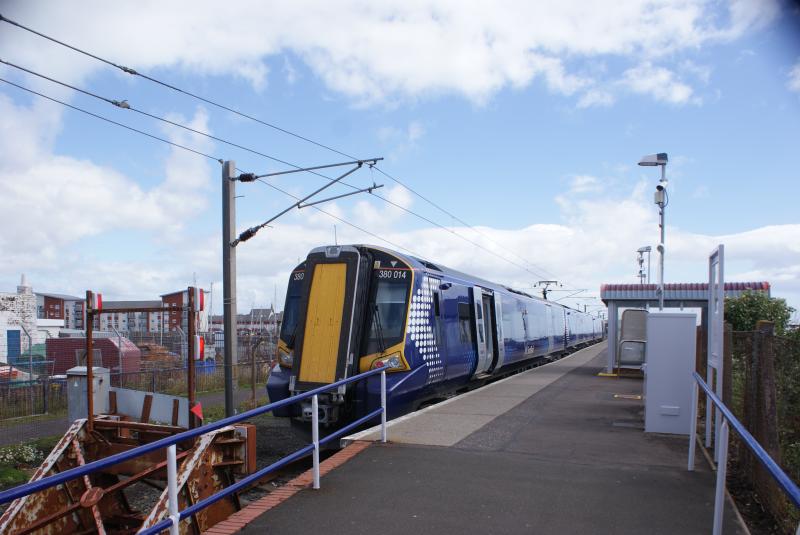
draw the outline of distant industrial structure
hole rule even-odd
[[[249,313],[241,314],[237,314],[237,330],[238,334],[253,334],[274,333],[279,331],[283,316],[283,311],[275,311],[274,306],[267,308],[253,308]],[[223,315],[215,315],[211,317],[210,331],[223,331]]]

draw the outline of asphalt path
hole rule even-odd
[[[320,490],[303,490],[246,526],[244,533],[452,534],[475,533],[510,533],[707,534],[712,530],[714,475],[700,457],[695,472],[686,471],[687,437],[644,434],[642,401],[613,396],[641,394],[641,380],[602,378],[596,375],[605,366],[604,350],[586,364],[573,369],[449,447],[403,443],[375,444],[324,478]],[[727,503],[724,533],[743,533]],[[519,385],[508,382],[495,388],[493,395],[503,399],[504,388],[514,388],[510,395],[518,395]],[[451,402],[453,413],[458,412],[458,400]]]

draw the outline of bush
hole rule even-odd
[[[40,464],[44,457],[41,451],[33,445],[29,444],[19,444],[0,448],[0,465],[16,468],[21,465],[26,465],[31,466]]]
[[[761,292],[745,292],[740,297],[725,299],[725,320],[731,324],[734,331],[754,331],[758,320],[766,320],[775,323],[775,334],[783,335],[794,309],[788,305],[784,299],[770,297]]]

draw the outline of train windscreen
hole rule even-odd
[[[280,339],[289,347],[293,347],[296,333],[304,275],[304,270],[297,269],[291,273],[288,287],[280,334]]]
[[[410,269],[400,268],[376,269],[373,274],[373,290],[368,311],[368,326],[362,349],[362,356],[382,351],[402,341],[412,275]]]

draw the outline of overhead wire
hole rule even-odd
[[[121,109],[129,110],[150,118],[188,131],[268,159],[281,164],[300,169],[300,166],[254,149],[225,139],[178,122],[144,111],[133,106],[126,100],[115,100],[53,78],[27,68],[2,59],[0,59],[0,63],[4,64],[43,79],[113,105]],[[325,176],[320,174],[309,171],[320,176]]]
[[[250,115],[207,98],[145,74],[82,49],[64,42],[7,18],[0,14],[0,21],[5,22],[62,46],[118,69],[128,74],[137,76],[182,94],[201,101],[239,116],[245,118],[330,151],[349,158],[356,159],[352,156],[329,146],[283,128],[279,126]]]
[[[1,63],[83,94],[110,104],[118,108],[132,111],[147,117],[188,131],[271,160],[298,169],[300,166],[254,149],[202,131],[184,124],[141,110],[132,105],[126,100],[115,100],[48,76],[33,70],[2,59],[0,59]],[[371,192],[369,193],[384,202],[439,228],[500,259],[535,276],[541,275],[523,265],[513,261],[498,253],[424,215],[418,213],[384,196]],[[309,169],[306,171],[331,181],[335,179]],[[340,183],[355,190],[361,189],[350,183],[343,181]],[[377,170],[397,183],[397,180],[380,169]]]
[[[75,46],[33,29],[0,14],[0,20],[45,39],[120,70],[125,73],[139,77],[218,108],[263,125],[337,154],[353,159],[357,158],[345,152],[274,124],[174,85]],[[498,243],[488,235],[420,193],[399,179],[376,166],[379,172],[438,210],[447,215],[481,236],[496,247],[506,251],[529,265],[537,268],[551,276],[557,277],[555,274],[523,257],[516,252]],[[213,139],[299,169],[296,165],[222,139],[210,136]],[[506,258],[470,240],[466,241],[508,262]],[[378,195],[374,195],[406,211],[412,215],[420,216]],[[135,111],[159,120],[171,121],[131,108]],[[115,105],[119,105],[119,101],[105,100]],[[330,180],[331,178],[319,173],[313,173]],[[178,127],[190,129],[183,125],[170,123]],[[540,276],[526,268],[522,268],[527,272]],[[92,96],[91,93],[73,88]],[[346,183],[343,183],[352,188],[356,187]],[[435,224],[442,229],[444,225]],[[194,133],[208,135],[198,131]],[[432,220],[423,217],[427,222]],[[512,265],[520,266],[512,262]]]
[[[34,90],[0,77],[0,81],[32,94],[100,120],[169,145],[222,164],[222,159],[192,148],[160,137],[113,120]],[[403,246],[365,229],[351,222],[314,205],[310,207],[342,223],[351,227],[413,255],[418,256],[415,252]],[[289,192],[282,189],[259,178],[257,180],[276,190],[299,201],[299,198]]]
[[[138,76],[149,81],[213,106],[263,125],[337,154],[353,159],[357,158],[345,152],[274,124],[161,80],[64,42],[6,17],[0,14],[0,20],[81,54],[118,69],[128,74]],[[299,166],[251,148],[224,139],[162,117],[157,116],[131,106],[125,101],[115,101],[56,80],[16,65],[4,61],[4,63],[93,97],[98,98],[118,107],[131,110],[149,117],[192,132],[300,170]],[[532,262],[511,249],[500,244],[488,235],[446,209],[397,178],[376,166],[377,171],[440,211],[481,236],[494,246],[507,252],[531,266],[539,269],[550,276],[558,277],[543,267]],[[452,234],[498,258],[535,276],[542,276],[538,272],[516,263],[451,229],[377,194],[370,192],[376,197],[393,206]],[[329,180],[333,179],[321,173],[309,172]],[[345,182],[341,184],[357,190],[357,186]]]
[[[0,77],[0,81],[40,97],[62,105],[71,109],[93,117],[106,122],[148,137],[170,145],[193,153],[215,161],[222,164],[223,160],[203,152],[163,138],[155,135],[124,124],[65,102],[8,80]]]
[[[320,212],[325,214],[332,218],[375,238],[380,240],[406,252],[416,257],[420,256],[419,254],[406,247],[365,229],[351,222],[322,209],[315,205],[307,205],[306,207],[310,207],[315,209]],[[261,178],[256,178],[257,181],[281,193],[299,201],[301,198]],[[242,172],[238,167],[237,171]]]

